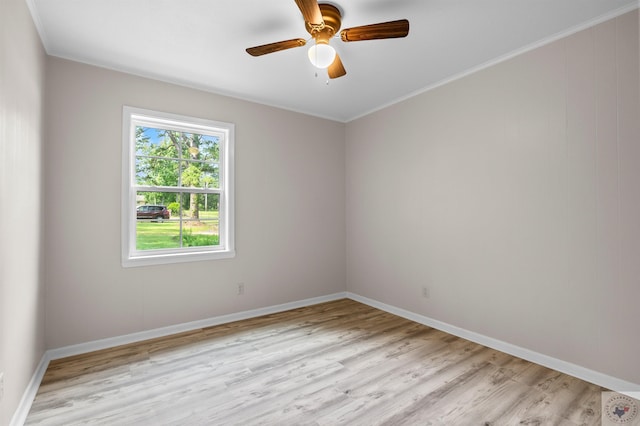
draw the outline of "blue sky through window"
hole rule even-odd
[[[142,136],[148,138],[148,145],[151,146],[155,145],[156,146],[162,143],[164,140],[163,132],[166,130],[161,129],[146,127],[140,127],[138,128],[142,129]],[[202,135],[202,142],[213,145],[219,142],[219,137],[215,136],[207,135]],[[193,135],[190,133],[183,133],[190,137]]]

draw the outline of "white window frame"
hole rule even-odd
[[[231,258],[235,256],[234,221],[234,146],[235,128],[234,124],[132,107],[124,106],[123,111],[122,160],[122,211],[121,215],[122,230],[121,241],[122,263],[123,267],[139,266]],[[135,177],[136,146],[135,137],[135,129],[138,124],[147,127],[159,126],[157,128],[204,134],[223,134],[220,149],[220,188],[216,192],[220,194],[219,228],[219,246],[191,247],[155,250],[136,250],[136,196],[138,187]],[[207,191],[186,187],[184,193],[203,192]],[[162,192],[166,191],[165,186],[152,189]]]

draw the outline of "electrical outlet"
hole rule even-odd
[[[0,375],[0,401],[2,401],[4,393],[4,372],[1,372]]]
[[[422,297],[425,298],[430,298],[430,291],[428,287],[427,286],[423,286],[422,289]]]
[[[244,283],[238,283],[237,286],[237,295],[244,295],[245,290],[245,286]]]

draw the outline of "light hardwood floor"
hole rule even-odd
[[[601,387],[580,380],[350,300],[341,300],[313,306],[53,361],[49,366],[27,419],[26,425],[72,425],[76,424],[121,425],[376,425],[600,425]]]

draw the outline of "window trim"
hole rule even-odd
[[[129,267],[231,258],[235,256],[234,162],[235,124],[127,106],[123,107],[122,136],[121,242],[121,259],[123,267]],[[220,150],[220,187],[216,192],[220,193],[219,227],[221,248],[211,249],[211,246],[156,250],[137,251],[135,247],[136,241],[136,216],[135,212],[136,202],[135,161],[136,151],[135,146],[135,125],[138,121],[148,124],[155,123],[163,128],[181,131],[186,130],[208,132],[214,131],[225,135]],[[190,192],[201,192],[196,188],[189,188]],[[159,186],[160,191],[168,189]]]

